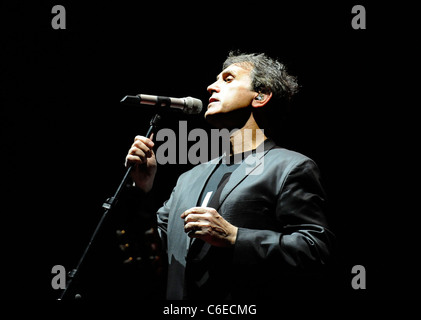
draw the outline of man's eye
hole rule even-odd
[[[230,82],[235,79],[234,78],[233,76],[228,76],[223,80],[226,82]]]

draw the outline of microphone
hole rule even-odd
[[[202,101],[198,99],[190,97],[182,98],[173,98],[161,96],[148,95],[144,94],[139,94],[135,96],[126,95],[120,102],[129,105],[137,105],[139,104],[156,106],[174,109],[175,110],[180,110],[184,113],[189,114],[197,114],[201,112],[202,108]]]

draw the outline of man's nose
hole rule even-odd
[[[221,91],[220,90],[219,86],[218,85],[218,81],[216,81],[207,87],[207,91],[212,95],[212,93],[217,92]]]

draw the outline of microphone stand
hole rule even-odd
[[[62,300],[66,298],[75,278],[78,274],[79,270],[92,246],[92,245],[104,222],[106,218],[118,202],[121,193],[127,184],[132,170],[133,166],[129,166],[121,182],[113,196],[109,198],[104,202],[102,206],[105,210],[91,237],[89,242],[82,255],[75,269],[68,272],[67,277],[66,286],[64,290],[61,294],[58,300]],[[159,113],[156,113],[151,119],[149,128],[146,134],[146,137],[150,138],[153,133],[156,133],[159,121],[162,119]],[[80,299],[81,295],[79,294],[75,294],[74,299]],[[158,100],[157,104],[160,102]]]

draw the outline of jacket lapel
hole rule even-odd
[[[216,209],[218,211],[225,200],[229,195],[247,176],[257,174],[263,169],[261,166],[264,166],[264,155],[271,149],[276,146],[272,140],[268,139],[264,143],[264,148],[263,148],[255,153],[248,155],[237,169],[231,175],[228,182],[222,191],[221,194],[219,203]]]
[[[257,170],[264,165],[264,155],[271,149],[275,147],[275,143],[272,140],[268,139],[264,143],[264,147],[262,151],[258,151],[254,154],[250,154],[235,171],[231,175],[228,182],[222,190],[219,203],[213,207],[218,211],[225,200],[234,189],[250,174],[257,174]],[[211,246],[203,241],[195,238],[191,242],[189,237],[188,244],[187,243],[188,253],[187,257],[197,260],[202,260],[209,250]],[[199,189],[199,196],[207,181],[216,168],[216,167],[209,171],[206,178]],[[215,164],[219,162],[222,157],[220,157]]]
[[[193,199],[194,199],[194,206],[198,206],[202,205],[198,203],[200,199],[201,194],[208,180],[213,173],[217,167],[217,165],[222,157],[220,157],[212,160],[206,164],[209,167],[202,171],[202,173],[194,180],[196,181],[192,183],[193,188],[189,191],[191,192],[188,198]],[[192,238],[188,237],[187,238],[186,247],[188,252],[192,243],[192,239]]]

